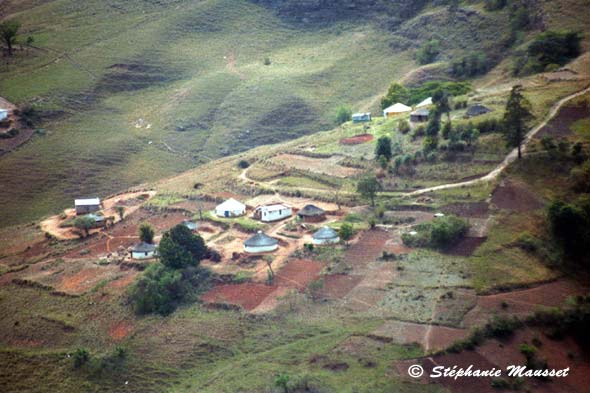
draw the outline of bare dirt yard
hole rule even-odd
[[[345,167],[338,164],[344,157],[342,156],[334,156],[327,158],[314,158],[301,155],[289,154],[279,154],[271,159],[272,162],[283,167],[287,167],[337,177],[343,178],[350,177],[360,174],[362,171],[356,168]]]
[[[125,210],[124,215],[127,216],[131,215],[146,201],[155,195],[155,191],[140,191],[138,192],[130,192],[117,195],[103,200],[103,208],[101,211],[104,217],[111,217],[113,224],[121,221],[119,216],[115,208],[117,206],[123,206]],[[64,223],[68,220],[72,220],[76,217],[75,210],[72,208],[64,211],[63,215],[55,215],[41,222],[41,227],[42,231],[59,240],[72,240],[80,238],[79,230],[70,226],[64,227]],[[101,232],[103,228],[97,228],[90,231],[91,234]]]

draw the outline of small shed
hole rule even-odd
[[[426,122],[429,120],[430,112],[428,109],[422,108],[415,111],[410,114],[410,121],[413,122]]]
[[[154,258],[156,253],[157,246],[153,244],[142,242],[132,247],[131,252],[131,257],[138,260]]]
[[[427,98],[416,105],[416,108],[421,108],[433,105],[433,102],[432,97],[429,97]]]
[[[483,105],[478,103],[471,106],[467,109],[466,113],[466,117],[474,117],[482,115],[488,113],[492,111],[491,109]]]
[[[368,122],[369,122],[372,120],[370,112],[366,112],[364,113],[356,113],[352,115],[352,119],[353,123]]]
[[[383,117],[388,118],[394,117],[404,113],[411,112],[412,108],[404,104],[400,103],[397,103],[383,110]]]
[[[244,242],[244,250],[248,253],[255,254],[269,252],[276,250],[278,247],[278,240],[267,235],[259,231],[257,234],[251,237]]]
[[[268,222],[277,221],[282,219],[287,218],[292,216],[292,209],[290,206],[283,204],[272,204],[261,206],[256,208],[254,213],[254,217],[264,222]]]
[[[317,222],[325,220],[326,214],[324,210],[314,205],[310,204],[298,211],[298,217],[307,222]]]
[[[76,214],[79,215],[83,214],[87,214],[101,210],[101,203],[99,198],[95,197],[96,198],[79,199],[75,199],[75,206]]]
[[[333,229],[329,227],[325,226],[313,234],[312,239],[313,245],[320,245],[335,244],[340,242],[340,238],[337,232]]]
[[[246,205],[232,198],[230,198],[215,208],[216,215],[220,217],[236,217],[244,215],[246,212]]]
[[[8,109],[0,108],[0,121],[2,121],[8,118],[9,111]]]
[[[184,226],[193,232],[196,232],[198,229],[198,224],[192,221],[186,220],[182,222],[183,227]]]

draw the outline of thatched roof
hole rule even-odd
[[[317,240],[335,239],[339,237],[338,233],[333,229],[329,227],[325,226],[313,234],[313,238]]]
[[[320,216],[325,215],[325,211],[322,209],[314,205],[308,204],[310,205],[306,205],[303,209],[299,210],[298,215],[301,216],[309,216],[307,217]]]

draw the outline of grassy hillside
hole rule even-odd
[[[355,109],[378,111],[379,99],[391,81],[402,78],[416,69],[413,53],[426,40],[442,37],[443,54],[431,70],[439,73],[451,57],[470,50],[494,48],[498,30],[507,27],[508,12],[485,12],[478,2],[451,14],[446,7],[427,6],[418,16],[378,3],[366,17],[358,17],[358,8],[343,7],[341,12],[329,12],[329,19],[306,18],[316,7],[308,4],[300,12],[283,1],[277,9],[272,2],[213,0],[197,1],[91,1],[55,0],[51,1],[7,1],[3,6],[4,16],[23,21],[22,38],[34,37],[34,48],[25,49],[1,65],[0,94],[15,103],[33,105],[43,115],[36,126],[41,129],[27,145],[0,157],[0,182],[5,190],[0,196],[0,226],[26,222],[68,206],[74,196],[97,194],[103,196],[135,184],[162,178],[216,158],[264,144],[272,143],[331,128],[335,107],[346,103]],[[570,12],[575,9],[583,13],[582,1],[571,1],[561,8],[544,1],[546,25],[561,27],[565,16],[576,29],[582,25]]]
[[[323,29],[307,31],[289,26],[267,9],[245,1],[233,2],[215,0],[199,2],[97,2],[50,1],[12,15],[24,22],[24,30],[35,38],[36,49],[19,54],[14,62],[3,66],[0,87],[3,96],[17,103],[31,103],[47,115],[41,125],[47,132],[18,151],[2,157],[0,180],[11,191],[2,195],[2,205],[8,207],[16,199],[29,199],[19,212],[3,208],[0,217],[4,225],[30,219],[65,206],[74,195],[98,193],[103,195],[140,182],[165,176],[217,157],[264,143],[275,142],[330,127],[333,109],[341,103],[370,103],[392,78],[401,75],[411,67],[409,56],[388,50],[387,37],[371,24],[340,24]],[[271,65],[262,64],[268,56]]]

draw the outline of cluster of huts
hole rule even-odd
[[[281,203],[271,203],[255,207],[253,217],[263,222],[273,222],[282,220],[293,216],[293,208],[287,204]],[[271,252],[277,249],[279,245],[278,240],[261,232],[258,232],[244,242],[244,251],[251,254]],[[237,217],[246,215],[247,209],[246,205],[232,198],[230,198],[216,207],[214,212],[219,217],[226,218]],[[301,221],[315,223],[326,220],[326,212],[322,209],[312,204],[308,204],[301,209],[297,211],[297,215]],[[338,233],[334,230],[328,227],[324,227],[313,234],[312,238],[313,244],[318,245],[339,243],[340,239]]]
[[[427,108],[433,105],[432,97],[428,97],[413,108],[402,103],[396,103],[388,107],[383,110],[383,118],[392,118],[409,113],[410,113],[410,121],[414,123],[427,122],[430,116],[430,110]],[[476,103],[468,108],[465,114],[467,118],[478,116],[489,112],[492,110],[479,103]],[[352,115],[352,121],[355,123],[366,122],[370,122],[372,119],[370,111],[365,113],[356,113]]]
[[[283,203],[271,203],[256,207],[253,212],[253,217],[263,222],[273,222],[282,220],[293,216],[294,211],[292,207]],[[279,246],[279,240],[260,232],[244,241],[244,251],[251,254],[257,254],[275,251]],[[102,205],[100,199],[96,197],[94,198],[78,199],[74,200],[76,215],[84,216],[93,218],[96,223],[96,227],[103,226],[105,218],[100,212]],[[231,198],[216,206],[214,211],[216,216],[223,218],[233,218],[247,215],[247,206],[236,199]],[[312,204],[308,204],[296,212],[301,221],[311,223],[317,223],[326,220],[326,211]],[[338,244],[340,240],[338,233],[332,228],[324,226],[312,235],[312,242],[316,245]],[[142,242],[132,246],[129,250],[132,259],[141,260],[154,258],[157,254],[157,245]],[[182,224],[195,233],[198,229],[198,224],[186,219]]]

